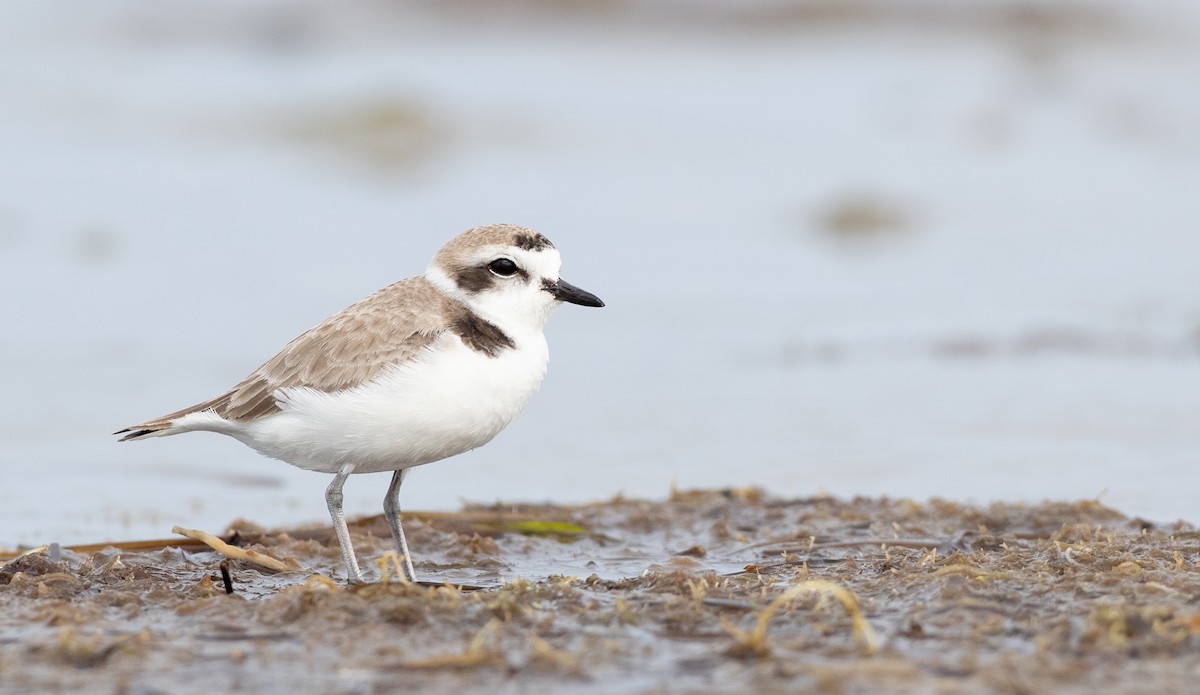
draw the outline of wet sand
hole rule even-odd
[[[0,692],[134,693],[293,692],[796,692],[861,693],[1192,692],[1200,669],[1200,534],[1189,524],[1157,526],[1090,502],[976,506],[883,499],[776,499],[755,490],[679,492],[666,502],[620,499],[589,505],[468,507],[457,513],[405,515],[421,584],[405,586],[397,579],[349,588],[342,582],[337,547],[326,527],[266,530],[239,521],[225,539],[300,568],[277,573],[222,556],[186,539],[141,549],[64,549],[56,562],[48,551],[0,561]],[[362,519],[353,529],[357,551],[375,580],[388,543],[382,519]],[[220,573],[223,560],[229,571],[230,594]]]

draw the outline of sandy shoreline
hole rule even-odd
[[[0,692],[388,692],[398,688],[466,692],[882,692],[1186,692],[1200,667],[1200,612],[1193,603],[1200,587],[1200,535],[1186,523],[1160,528],[1090,502],[976,506],[881,499],[776,499],[747,490],[676,493],[669,501],[622,500],[579,506],[470,507],[457,514],[408,515],[421,585],[379,584],[351,587],[323,579],[338,570],[337,550],[323,527],[267,532],[241,522],[234,542],[303,567],[278,574],[229,560],[233,594],[225,593],[216,552],[197,549],[66,551],[56,564],[43,553],[7,561],[0,573]],[[368,568],[387,548],[376,518],[356,525],[356,545]]]

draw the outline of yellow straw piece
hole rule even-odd
[[[850,615],[853,625],[853,635],[859,642],[866,654],[874,654],[878,647],[878,639],[875,632],[863,615],[856,598],[850,591],[839,585],[826,580],[806,580],[794,585],[770,602],[760,613],[754,631],[746,632],[723,620],[722,625],[738,642],[740,647],[760,657],[766,656],[771,652],[767,639],[767,630],[772,619],[782,608],[800,596],[813,593],[832,597],[839,601]]]
[[[390,550],[374,561],[374,562],[380,573],[380,584],[390,584],[393,572],[401,584],[407,585],[411,583],[405,574],[403,558],[396,551]]]

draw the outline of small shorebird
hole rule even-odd
[[[335,474],[325,495],[350,582],[363,582],[344,517],[342,487],[350,474],[394,471],[384,502],[385,514],[408,580],[414,581],[414,571],[400,519],[398,492],[409,468],[457,455],[487,443],[515,418],[540,384],[547,370],[548,350],[542,327],[562,301],[590,307],[605,306],[599,298],[560,279],[560,252],[541,234],[509,224],[473,228],[451,240],[435,256],[423,275],[396,282],[306,331],[226,393],[197,405],[118,431],[122,441],[208,430],[233,437],[261,453],[305,469]]]

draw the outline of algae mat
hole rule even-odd
[[[1161,526],[1123,516],[1094,502],[974,506],[881,499],[775,499],[753,489],[677,493],[664,502],[619,499],[590,505],[469,507],[454,514],[405,514],[422,584],[399,584],[385,562],[375,563],[375,584],[351,587],[324,578],[341,574],[336,544],[323,527],[267,531],[241,521],[223,539],[295,567],[278,571],[223,556],[190,539],[34,552],[0,564],[0,692],[154,693],[617,692],[773,693],[1196,692],[1200,671],[1200,535],[1188,524]],[[368,567],[387,552],[386,529],[379,519],[364,519],[354,526],[355,544]]]

